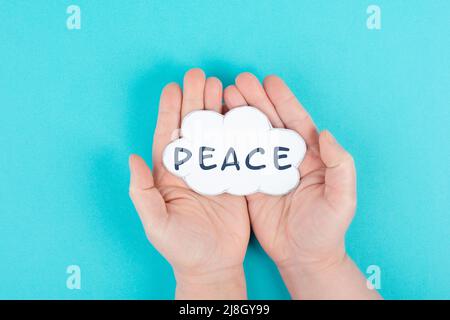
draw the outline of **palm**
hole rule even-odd
[[[163,185],[158,188],[165,202],[169,218],[160,235],[153,243],[168,260],[188,270],[208,270],[214,266],[219,265],[226,267],[238,265],[244,258],[249,236],[249,222],[245,198],[228,195],[212,196],[202,196],[185,187]]]
[[[341,221],[336,221],[333,207],[324,196],[325,182],[325,166],[319,162],[312,164],[315,168],[303,176],[300,184],[293,192],[281,197],[259,194],[248,197],[248,205],[254,231],[262,245],[273,259],[278,263],[283,263],[292,258],[292,252],[299,253],[305,257],[294,257],[298,259],[305,258],[310,259],[315,258],[319,259],[329,255],[329,248],[335,248],[341,240],[341,228],[335,228]]]
[[[154,167],[153,175],[141,157],[135,156],[130,157],[131,178],[130,193],[134,204],[140,216],[149,239],[178,272],[194,274],[211,272],[216,268],[230,268],[242,264],[249,239],[250,226],[245,198],[228,195],[212,196],[202,196],[189,189],[182,180],[170,174],[162,165],[162,154],[165,147],[173,138],[174,134],[180,126],[182,117],[193,110],[207,109],[221,112],[222,104],[222,86],[219,80],[215,78],[205,79],[204,73],[198,69],[193,69],[185,74],[183,93],[177,84],[170,84],[165,87],[161,96],[157,126],[155,132],[153,150],[153,161]]]
[[[355,196],[354,187],[354,171],[352,159],[343,149],[334,144],[326,133],[320,135],[310,117],[281,79],[273,76],[266,78],[263,87],[255,77],[248,73],[244,73],[236,78],[236,84],[226,88],[224,96],[227,106],[231,108],[247,105],[256,106],[268,116],[274,127],[285,127],[296,131],[302,135],[307,144],[307,153],[300,167],[301,181],[297,189],[284,196],[272,196],[261,194],[252,195],[247,197],[252,227],[260,243],[276,263],[289,263],[293,260],[304,262],[313,262],[325,259],[338,250],[343,249],[344,235],[354,211]]]

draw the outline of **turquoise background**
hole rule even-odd
[[[262,77],[273,72],[283,77],[308,109],[321,129],[329,128],[355,157],[358,171],[359,196],[358,211],[347,237],[348,250],[363,271],[372,263],[380,266],[382,273],[382,295],[394,299],[450,298],[450,171],[450,89],[450,1],[407,1],[373,0],[382,9],[382,30],[376,31],[366,29],[366,8],[373,1],[184,1],[0,0],[0,298],[80,298],[172,299],[175,285],[170,266],[147,241],[128,195],[128,155],[134,151],[149,160],[160,90],[168,81],[180,81],[187,68],[198,66],[229,84],[239,72],[250,71]],[[245,262],[249,297],[283,299],[289,296],[274,266],[253,238]],[[80,5],[82,12],[82,29],[70,31],[66,29],[66,7],[71,4]],[[66,289],[66,267],[72,264],[80,265],[82,273],[82,290]]]

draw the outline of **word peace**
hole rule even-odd
[[[298,185],[300,178],[298,167],[303,159],[306,151],[306,146],[304,140],[297,132],[286,129],[277,129],[272,127],[267,117],[255,107],[244,106],[233,109],[224,115],[208,110],[194,111],[184,117],[181,127],[181,137],[171,142],[165,149],[163,155],[163,164],[169,172],[183,179],[188,187],[201,194],[212,195],[227,193],[238,195],[246,195],[259,192],[275,195],[286,194]]]
[[[199,167],[203,170],[211,170],[217,168],[218,164],[212,164],[208,165],[203,161],[208,158],[213,158],[212,152],[214,152],[215,148],[204,146],[199,147]],[[192,152],[188,149],[181,147],[175,147],[174,158],[174,168],[177,172],[180,166],[192,158]],[[239,162],[234,148],[230,147],[226,153],[225,157],[219,169],[223,171],[228,167],[235,167],[236,170],[240,170],[241,166]],[[290,168],[292,164],[282,165],[279,164],[279,159],[287,158],[287,154],[280,154],[280,151],[289,151],[289,148],[279,146],[274,148],[273,162],[276,169],[283,170]],[[250,151],[245,158],[245,166],[251,170],[260,170],[266,168],[265,164],[254,165],[250,162],[252,157],[256,154],[265,154],[265,149],[259,147]],[[184,153],[185,157],[180,160],[180,153]],[[205,153],[210,152],[212,153]]]

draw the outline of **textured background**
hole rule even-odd
[[[368,1],[184,1],[0,0],[0,298],[172,298],[175,284],[170,267],[147,241],[128,195],[128,154],[135,151],[149,160],[160,89],[169,81],[180,81],[187,68],[198,66],[229,84],[240,71],[252,71],[260,77],[275,72],[284,78],[308,109],[321,129],[329,128],[355,156],[358,172],[359,199],[357,215],[347,236],[348,250],[364,272],[371,263],[380,266],[382,273],[382,294],[387,298],[450,298],[450,171],[450,89],[450,1],[423,1],[378,0],[373,2],[382,8],[382,30],[368,30],[366,25]],[[288,294],[274,266],[253,238],[245,262],[250,298],[289,298]],[[67,290],[66,285],[66,266],[78,264],[82,271],[82,290]],[[81,30],[68,30],[66,7],[71,4],[79,5],[82,11]]]

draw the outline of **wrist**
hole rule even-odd
[[[295,276],[296,277],[312,277],[329,272],[331,272],[336,269],[341,265],[346,263],[348,259],[350,259],[345,250],[346,249],[339,249],[334,253],[320,258],[297,258],[276,262],[276,264],[282,276],[291,277]]]
[[[277,263],[277,266],[280,273],[286,286],[294,299],[302,297],[304,283],[312,284],[319,281],[327,274],[335,274],[344,264],[348,263],[349,257],[344,251],[319,260],[313,259],[308,259],[290,260]]]
[[[176,280],[176,299],[184,300],[199,299],[212,300],[219,299],[223,300],[230,299],[234,299],[239,300],[247,298],[245,276],[242,264],[241,265],[220,269],[216,269],[208,272],[194,273],[191,272],[187,273],[174,269],[174,272]]]
[[[280,272],[285,283],[293,299],[335,299],[339,300],[344,299],[380,299],[378,292],[367,287],[366,279],[352,260],[345,252],[344,254],[316,264],[298,265],[293,264],[280,267]]]

